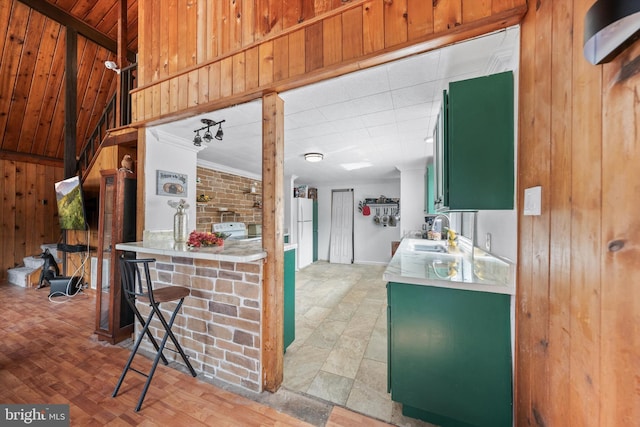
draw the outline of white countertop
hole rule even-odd
[[[125,251],[140,252],[158,255],[176,256],[192,258],[236,262],[251,262],[266,258],[267,252],[262,249],[261,241],[226,241],[222,247],[212,247],[190,248],[183,244],[178,246],[171,240],[152,240],[152,241],[121,243],[116,245],[116,249]],[[285,244],[284,250],[286,251],[297,248],[297,244]]]
[[[404,238],[401,243],[383,275],[384,281],[467,290],[515,295],[515,266],[510,262],[483,251],[476,247],[472,255],[471,247],[461,244],[454,248],[447,245],[445,240],[438,242],[420,239]],[[435,252],[427,250],[438,244],[443,245],[445,252]]]

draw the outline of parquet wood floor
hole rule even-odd
[[[47,289],[22,288],[2,282],[0,286],[0,403],[69,403],[71,426],[138,426],[308,426],[312,425],[275,409],[200,380],[170,367],[159,365],[140,412],[133,412],[144,378],[133,373],[128,375],[118,397],[111,398],[112,392],[129,352],[127,348],[98,341],[93,333],[95,310],[95,296],[91,290],[63,303],[49,302]],[[334,415],[335,409],[326,423],[334,427],[351,426],[355,419],[342,409]],[[360,425],[382,425],[373,420],[367,424],[367,418],[357,414]],[[146,371],[148,360],[137,358],[139,368]],[[54,301],[63,301],[63,296]]]

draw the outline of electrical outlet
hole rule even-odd
[[[486,233],[485,245],[485,249],[489,252],[491,251],[491,233]]]

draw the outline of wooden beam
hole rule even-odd
[[[284,173],[284,102],[275,92],[263,96],[262,178],[263,190],[262,224],[263,230],[263,247],[267,253],[267,257],[263,272],[262,319],[262,352],[263,356],[262,373],[264,389],[271,392],[277,391],[283,380],[284,336],[283,338],[284,304],[284,193],[283,185]]]
[[[61,159],[50,157],[38,155],[24,153],[5,150],[0,150],[0,160],[9,160],[28,163],[33,163],[41,165],[57,167],[63,167],[63,162]]]
[[[146,194],[145,190],[146,182],[145,161],[139,161],[136,165],[137,181],[136,188],[137,192],[136,227],[136,241],[143,241],[143,232],[145,228],[146,202]],[[142,160],[146,158],[146,131],[144,127],[137,130],[137,143],[136,147],[137,151],[136,158]]]
[[[64,94],[65,110],[65,129],[64,152],[63,158],[64,164],[64,175],[65,179],[77,174],[76,146],[77,110],[77,76],[78,72],[77,57],[77,32],[72,28],[67,27],[66,32],[65,65],[65,90]]]
[[[118,5],[117,44],[117,59],[119,67],[123,68],[126,62],[127,32],[127,0],[119,0]],[[122,103],[123,97],[128,95],[123,93],[125,89],[123,88],[121,76],[119,72],[117,76],[116,97],[116,125],[121,127],[124,123],[122,116]]]
[[[84,37],[112,52],[117,54],[118,50],[118,46],[117,42],[84,22],[69,14],[62,9],[44,0],[18,0],[22,3],[51,19],[61,24],[67,28],[71,28]],[[136,63],[136,54],[130,51],[126,51],[127,60],[132,63]],[[122,62],[118,66],[123,67]]]

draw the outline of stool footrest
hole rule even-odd
[[[129,370],[131,370],[147,378],[149,377],[148,373],[143,372],[135,368],[131,367],[129,367]]]

